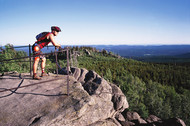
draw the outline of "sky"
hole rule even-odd
[[[59,26],[62,31],[55,38],[56,41],[62,45],[118,45],[122,44],[129,45],[158,45],[181,44],[190,44],[190,0],[0,0],[0,47],[9,43],[15,45],[25,45],[32,44],[36,41],[35,36],[41,32],[46,31],[51,31],[51,26]]]

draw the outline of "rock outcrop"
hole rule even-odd
[[[67,94],[67,75],[61,75],[57,76],[53,74],[40,80],[32,80],[28,74],[21,74],[21,76],[15,73],[2,76],[0,82],[1,80],[0,111],[0,125],[17,126],[36,126],[40,125],[45,126],[55,126],[59,125],[62,126],[76,126],[80,125],[83,126],[89,125],[94,126],[106,125],[113,126],[119,126],[120,124],[115,117],[119,113],[128,108],[128,103],[125,97],[122,92],[116,85],[110,84],[93,71],[88,71],[84,69],[74,68],[71,69],[73,76],[69,76],[69,86],[70,92],[68,97]]]
[[[29,74],[7,73],[0,77],[0,126],[68,126],[132,126],[136,125],[159,126],[170,126],[170,124],[177,126],[185,126],[184,122],[180,119],[174,118],[166,120],[162,120],[154,115],[150,115],[148,119],[142,119],[138,113],[134,112],[125,111],[129,106],[127,100],[125,96],[120,89],[115,85],[108,82],[103,78],[93,71],[89,71],[85,69],[75,68],[71,68],[70,71],[71,75],[69,75],[69,95],[67,95],[67,75],[56,75],[52,74],[47,77],[45,77],[41,80],[32,80]]]

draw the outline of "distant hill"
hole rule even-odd
[[[178,54],[178,59],[181,55],[182,57],[185,53],[187,56],[189,52],[190,54],[190,45],[84,45],[86,46],[94,47],[99,50],[103,50],[104,49],[108,51],[110,51],[123,57],[134,57],[151,56],[177,56]],[[43,48],[43,52],[50,52],[55,50],[53,46],[51,46]],[[23,46],[23,48],[15,48],[16,50],[25,51],[28,55],[29,49],[30,48]],[[84,46],[82,45],[69,45],[70,46]],[[63,45],[62,46],[63,48],[68,45]],[[18,47],[16,46],[15,46],[13,47]]]
[[[190,53],[190,45],[146,45],[148,46],[144,45],[92,45],[92,46],[97,48],[98,49],[103,49],[114,52],[115,53],[121,55],[119,56],[128,57],[133,57],[150,56],[156,56],[165,55],[170,56],[179,55],[187,53]]]
[[[174,57],[181,58],[190,58],[190,52],[188,53],[177,55]]]

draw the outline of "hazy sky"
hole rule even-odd
[[[50,27],[53,25],[59,26],[62,30],[56,38],[56,41],[63,45],[95,45],[99,44],[114,45],[118,44],[137,45],[170,44],[190,44],[190,0],[0,0],[0,46],[9,43],[16,45],[24,45],[33,44],[35,41],[35,36],[42,31],[50,31]]]

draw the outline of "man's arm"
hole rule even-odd
[[[53,34],[51,34],[50,33],[49,38],[54,46],[57,47],[61,47],[61,45],[55,42],[55,40]]]

